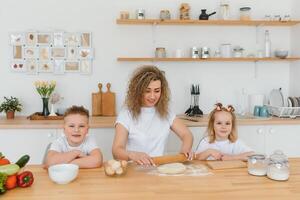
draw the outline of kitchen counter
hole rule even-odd
[[[260,199],[265,200],[269,199],[284,200],[293,200],[300,199],[300,158],[290,159],[290,177],[288,181],[274,181],[264,177],[251,176],[247,172],[247,168],[219,170],[211,170],[212,175],[196,177],[186,176],[159,176],[147,174],[145,171],[137,171],[132,164],[129,167],[126,175],[121,177],[106,177],[102,168],[94,169],[81,169],[76,180],[66,185],[58,185],[54,183],[48,178],[47,171],[40,166],[27,166],[25,168],[33,172],[35,179],[34,184],[28,188],[17,188],[7,192],[2,197],[7,200],[36,200],[45,199],[49,200],[54,199],[72,200],[81,199],[119,199],[142,200],[164,199],[168,200],[187,199],[218,199],[227,200],[240,199],[247,200]],[[200,163],[198,160],[194,163]]]
[[[17,117],[13,120],[8,120],[4,117],[0,117],[0,129],[47,129],[45,128],[51,129],[62,128],[63,124],[63,120],[30,120],[25,117]],[[237,125],[300,125],[300,118],[293,119],[287,118],[280,118],[276,117],[266,118],[256,118],[252,117],[248,118],[247,117],[237,118]],[[90,117],[90,128],[113,128],[115,121],[116,117]],[[183,122],[185,124],[189,127],[203,127],[207,126],[208,120],[207,116],[201,117],[192,118],[188,118],[182,115],[177,115]]]

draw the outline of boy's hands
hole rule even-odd
[[[76,158],[81,158],[86,156],[82,151],[78,150],[72,150],[72,151],[76,156]]]

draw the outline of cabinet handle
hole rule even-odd
[[[51,138],[55,135],[53,133],[48,133],[48,138]]]
[[[271,128],[270,127],[269,132],[270,134],[274,134],[276,132],[275,129]]]
[[[257,129],[257,133],[260,134],[264,133],[263,132],[263,130],[264,129],[261,128]]]

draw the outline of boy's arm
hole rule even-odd
[[[235,155],[230,155],[226,154],[222,156],[222,160],[238,160],[247,161],[249,155],[250,156],[255,153],[252,151],[249,152],[247,152]]]
[[[90,154],[87,156],[81,157],[73,160],[69,163],[75,164],[79,166],[79,168],[92,168],[101,167],[102,163],[102,154],[99,148],[95,148],[97,149],[92,150]]]
[[[49,150],[47,154],[46,163],[45,162],[46,167],[48,167],[55,164],[69,163],[81,155],[81,151],[75,150],[63,153],[62,152],[58,152],[53,150]]]

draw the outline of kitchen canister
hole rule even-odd
[[[270,159],[267,170],[267,174],[268,178],[279,181],[283,181],[288,180],[289,176],[289,165],[287,156],[283,154],[284,153],[280,150],[276,150],[270,157]]]
[[[196,47],[192,47],[191,50],[191,57],[194,58],[199,58],[200,54],[199,53],[199,49]]]
[[[231,44],[221,44],[220,49],[220,51],[221,57],[225,58],[229,58],[232,57]]]
[[[228,3],[221,3],[220,6],[220,19],[224,20],[228,20],[230,17],[230,8]]]
[[[158,58],[165,58],[166,56],[166,52],[165,48],[161,47],[157,47],[155,51],[155,57]]]
[[[145,10],[143,9],[137,9],[136,12],[136,19],[145,19]]]
[[[255,154],[248,157],[248,173],[252,175],[259,176],[263,176],[267,174],[268,160],[265,155],[261,154]]]
[[[210,49],[207,47],[202,47],[201,50],[201,58],[205,59],[210,57]]]
[[[170,11],[168,10],[161,10],[160,13],[160,19],[163,20],[167,20],[171,19]]]

